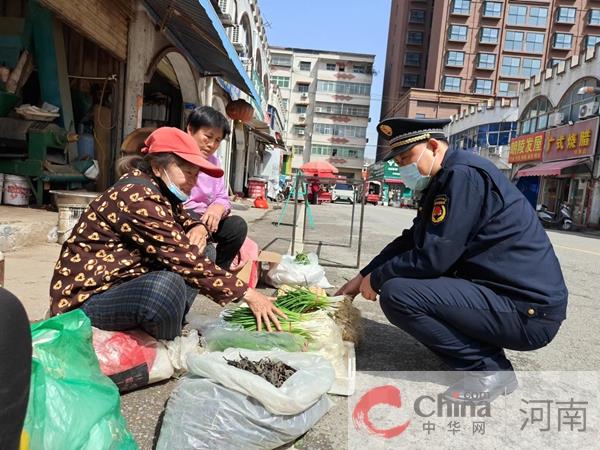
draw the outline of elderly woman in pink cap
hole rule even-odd
[[[269,298],[250,288],[243,282],[202,255],[199,247],[206,233],[207,224],[190,216],[183,206],[196,182],[199,171],[211,177],[222,177],[223,171],[205,159],[191,135],[177,129],[164,127],[156,130],[148,138],[142,151],[144,156],[128,156],[121,162],[123,177],[90,204],[74,228],[71,237],[63,244],[50,287],[51,311],[54,316],[80,307],[89,317],[93,326],[107,330],[126,330],[139,327],[158,339],[172,339],[180,335],[183,320],[198,291],[221,305],[244,298],[254,314],[259,328],[264,324],[271,331],[271,322],[280,330],[277,316],[285,317]]]

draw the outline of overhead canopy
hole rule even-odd
[[[150,15],[157,25],[163,28],[167,36],[176,46],[199,71],[204,76],[218,76],[231,83],[254,98],[260,105],[260,97],[246,72],[240,59],[229,39],[222,24],[209,0],[143,0]]]
[[[324,178],[336,178],[336,174],[339,172],[337,168],[328,162],[323,160],[318,160],[314,161],[310,161],[302,165],[300,168],[303,173],[308,176],[314,176]]]
[[[565,160],[542,163],[526,169],[522,169],[517,172],[517,177],[538,176],[554,176],[561,175],[563,169],[587,163],[590,158],[581,158],[579,159]]]

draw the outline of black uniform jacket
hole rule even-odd
[[[443,276],[461,278],[486,287],[498,294],[509,298],[515,303],[516,309],[528,316],[536,316],[559,320],[565,319],[568,294],[559,263],[546,233],[541,226],[534,210],[521,193],[490,161],[465,151],[447,150],[441,168],[422,196],[417,216],[412,227],[388,245],[361,272],[362,276],[371,273],[371,285],[377,293],[386,281],[396,277],[429,279]]]

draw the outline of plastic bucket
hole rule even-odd
[[[73,229],[78,222],[81,216],[87,207],[88,206],[65,206],[63,207],[59,207],[58,228],[58,243],[63,244],[70,236]]]
[[[29,204],[29,198],[31,193],[28,179],[25,177],[5,174],[3,190],[3,203],[8,205],[21,206],[25,206]]]

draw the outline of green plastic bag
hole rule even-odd
[[[33,350],[32,373],[29,403],[22,438],[21,449],[44,450],[71,450],[138,449],[137,445],[127,428],[120,410],[120,399],[117,387],[108,377],[102,374],[92,344],[92,331],[89,319],[80,309],[31,325]]]

